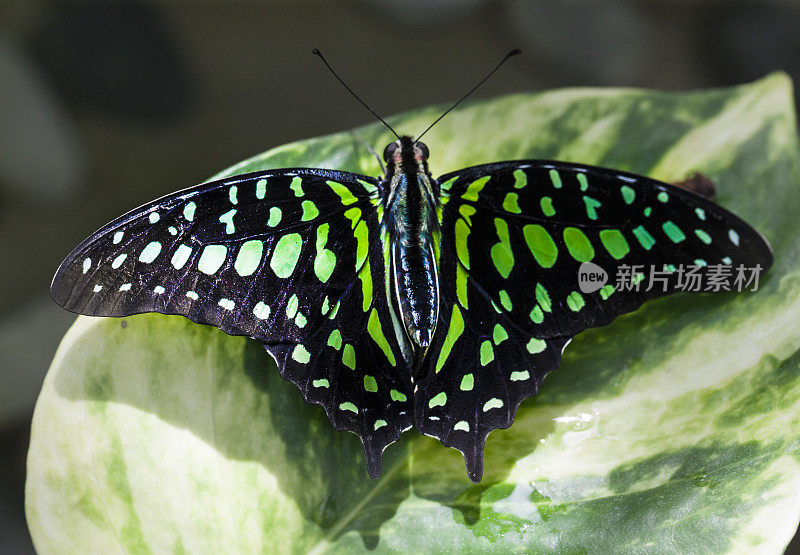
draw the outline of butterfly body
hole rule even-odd
[[[388,172],[385,180],[387,224],[391,258],[391,293],[396,301],[393,306],[399,313],[404,329],[404,335],[412,343],[408,348],[417,354],[427,348],[435,331],[439,306],[438,259],[436,255],[440,249],[440,227],[438,216],[440,205],[437,185],[427,169],[427,147],[415,145],[409,137],[403,137],[395,143],[391,143],[385,151]]]

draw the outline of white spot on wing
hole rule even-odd
[[[122,254],[118,255],[113,261],[111,265],[112,269],[118,269],[122,264],[127,257],[127,254]]]

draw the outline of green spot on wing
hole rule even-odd
[[[341,199],[342,204],[346,206],[354,203],[358,200],[348,187],[340,183],[333,181],[328,180],[326,182],[328,185]]]
[[[118,269],[126,259],[128,255],[124,253],[117,256],[113,261],[111,265],[112,269]],[[188,254],[185,258],[182,258],[182,262],[180,264],[176,269],[180,269],[185,263],[188,258]],[[173,256],[173,260],[175,260],[177,255],[181,251],[181,247],[185,247],[186,246],[181,244],[179,248]],[[189,253],[191,253],[191,249],[189,249]]]
[[[460,385],[460,390],[465,391],[472,391],[474,386],[474,374],[470,373],[463,376]]]
[[[206,245],[201,253],[198,263],[198,270],[206,274],[211,275],[218,271],[225,261],[227,254],[227,247],[223,245]]]
[[[262,320],[268,319],[271,311],[271,307],[267,305],[260,300],[253,308],[253,314],[258,318]]]
[[[152,241],[146,245],[140,254],[138,260],[141,262],[149,264],[153,262],[157,258],[160,253],[162,249],[162,244],[158,241]]]
[[[599,236],[603,245],[609,254],[614,258],[618,260],[622,259],[631,250],[622,232],[616,229],[605,229],[600,231]]]
[[[271,207],[269,211],[269,217],[267,223],[268,226],[272,227],[276,227],[280,222],[282,218],[282,212],[280,208],[276,207]]]
[[[238,274],[244,277],[252,275],[256,271],[260,264],[263,252],[263,242],[259,240],[251,240],[242,244],[235,260],[234,267]]]
[[[273,252],[270,262],[270,266],[275,274],[279,277],[284,279],[289,277],[293,274],[302,249],[302,239],[300,235],[296,233],[292,233],[280,237],[275,246]]]
[[[291,182],[290,187],[296,197],[302,197],[304,194],[302,187],[302,179],[299,177],[294,177]]]
[[[582,191],[586,191],[588,188],[588,183],[587,178],[585,174],[581,172],[579,172],[576,176],[579,183],[580,189]]]
[[[196,203],[192,201],[184,205],[183,214],[184,218],[189,221],[193,221],[195,213],[196,207]]]
[[[464,321],[461,312],[455,304],[453,308],[447,333],[443,342],[435,368],[436,373],[440,372],[449,355],[454,344],[464,331]]]
[[[576,312],[581,310],[584,307],[585,303],[583,296],[577,291],[572,291],[567,298],[567,304],[570,309],[571,310]]]
[[[597,215],[596,209],[602,205],[601,202],[589,196],[585,195],[582,197],[585,205],[585,209],[587,214],[587,217],[592,220],[597,220],[598,216]]]
[[[335,269],[336,263],[336,255],[330,250],[325,248],[328,239],[329,227],[329,223],[321,224],[317,229],[316,238],[316,254],[314,262],[314,271],[316,276],[322,283],[326,283]]]
[[[594,257],[594,250],[589,240],[586,236],[580,229],[573,227],[566,227],[563,231],[563,238],[570,254],[574,259],[580,262],[590,262]]]
[[[552,202],[552,198],[548,196],[545,196],[540,199],[540,206],[543,214],[549,217],[554,216],[556,212],[553,206]]]
[[[369,392],[378,392],[378,385],[376,380],[373,376],[365,375],[363,379],[363,385],[365,390]]]
[[[381,349],[392,366],[396,366],[396,360],[389,344],[383,332],[377,311],[374,307],[370,314],[368,322],[367,330],[370,336],[373,340]]]
[[[441,392],[436,395],[430,399],[428,404],[429,408],[433,408],[439,406],[444,406],[447,402],[447,396],[445,392]]]
[[[340,410],[345,410],[358,414],[358,408],[351,402],[344,402],[339,405]]]
[[[504,309],[510,312],[513,308],[513,304],[507,291],[503,289],[499,291],[500,302]]]
[[[527,184],[527,175],[522,169],[518,169],[513,172],[513,175],[515,180],[514,189],[520,189],[524,188]]]
[[[461,264],[457,264],[456,271],[456,286],[457,298],[460,305],[466,309],[468,308],[468,302],[467,287],[468,275]]]
[[[545,340],[537,338],[531,338],[527,344],[526,348],[530,354],[535,354],[539,353],[545,350],[547,345]]]
[[[503,204],[503,208],[508,212],[515,214],[520,214],[521,210],[518,203],[519,197],[516,193],[511,192],[506,194]]]
[[[361,179],[357,179],[357,180],[365,189],[368,193],[373,193],[377,190],[377,186],[373,183]]]
[[[305,364],[310,361],[310,354],[307,350],[302,344],[297,344],[293,350],[291,355],[294,360],[300,363]]]
[[[524,381],[529,379],[530,375],[528,371],[524,370],[525,371],[513,371],[510,376],[510,381]]]
[[[551,236],[541,225],[536,224],[526,225],[523,229],[523,234],[527,245],[530,251],[539,265],[544,268],[549,268],[553,266],[557,258],[558,250],[556,245]]]
[[[237,212],[236,209],[231,209],[219,217],[219,222],[226,225],[225,233],[229,235],[235,233],[235,226],[233,218]]]
[[[508,339],[508,335],[505,329],[501,324],[497,323],[494,327],[493,332],[493,342],[498,345],[505,340]]]
[[[471,217],[476,213],[476,209],[472,206],[467,204],[463,204],[459,206],[459,213],[463,218],[468,226],[471,226]]]
[[[407,398],[405,394],[394,389],[390,389],[390,396],[393,401],[404,402],[408,399]]]
[[[508,277],[514,265],[514,256],[511,248],[508,225],[505,220],[495,217],[494,222],[497,234],[500,242],[493,245],[490,251],[490,256],[495,267],[500,274],[504,279]]]
[[[712,241],[712,240],[711,236],[705,231],[701,229],[695,229],[695,233],[700,240],[704,243],[709,245]]]
[[[678,243],[684,241],[686,237],[684,233],[673,221],[667,220],[662,224],[662,228],[664,232],[669,238],[669,239],[675,243]]]
[[[352,370],[355,370],[356,364],[356,359],[354,347],[350,344],[345,344],[342,354],[342,362],[348,367]]]
[[[318,387],[329,388],[330,384],[328,380],[326,379],[316,379],[312,381],[312,383],[313,387],[320,388]]]
[[[562,182],[559,174],[557,170],[551,169],[549,172],[550,179],[554,188],[559,189],[562,187]]]
[[[637,240],[640,244],[645,250],[650,250],[655,243],[655,239],[650,234],[641,224],[632,230],[632,231]]]
[[[627,185],[623,185],[620,189],[624,202],[628,205],[632,204],[635,199],[636,194],[634,189]]]
[[[173,267],[178,270],[182,269],[188,260],[192,252],[192,248],[184,244],[180,244],[179,246],[173,255],[171,261]]]
[[[481,344],[480,351],[480,363],[483,367],[487,365],[494,360],[494,350],[491,342],[487,340]]]
[[[607,284],[598,291],[600,295],[603,300],[607,300],[615,291],[615,287],[611,284]]]
[[[356,253],[356,262],[355,269],[360,270],[367,257],[369,248],[369,233],[365,220],[361,220],[355,225],[354,234],[357,240]]]
[[[470,230],[465,221],[460,219],[455,222],[455,243],[457,256],[463,267],[469,270],[470,267],[469,254],[467,239],[470,233]]]
[[[331,332],[327,341],[327,345],[332,347],[337,350],[337,351],[341,349],[342,345],[342,339],[340,331],[336,329]]]
[[[492,176],[484,176],[472,182],[467,188],[463,195],[460,197],[465,201],[478,202],[479,195],[482,190],[491,177]]]
[[[319,212],[314,202],[309,200],[304,200],[301,205],[303,212],[301,217],[301,221],[308,221],[312,220],[318,216]]]
[[[299,306],[299,299],[297,295],[293,294],[289,299],[286,305],[285,311],[288,319],[293,319],[297,313]]]
[[[535,291],[537,302],[541,307],[544,312],[551,312],[551,300],[549,294],[547,290],[541,283],[537,283]]]
[[[358,273],[358,277],[362,285],[362,311],[367,312],[372,305],[373,286],[372,277],[369,261],[363,267]]]
[[[492,409],[497,408],[502,408],[504,405],[503,401],[498,398],[492,398],[484,404],[483,408],[483,412],[486,412]]]
[[[458,178],[458,176],[451,178],[444,182],[440,183],[440,187],[442,191],[447,192],[450,190],[453,184]]]

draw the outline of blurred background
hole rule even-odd
[[[457,99],[512,47],[524,50],[475,95],[479,97],[568,86],[631,86],[678,90],[725,86],[753,80],[779,68],[800,79],[800,4],[791,2],[547,0],[369,0],[329,2],[204,0],[187,2],[0,0],[0,262],[0,436],[0,553],[31,553],[33,549],[24,520],[24,472],[30,422],[36,397],[59,340],[75,318],[52,303],[47,290],[55,268],[71,249],[99,226],[146,201],[202,181],[223,168],[274,146],[371,122],[371,116],[353,101],[310,52],[318,46],[340,74],[382,115]]]

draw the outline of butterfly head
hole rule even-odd
[[[407,136],[403,136],[398,140],[388,144],[385,149],[383,155],[384,160],[388,167],[390,175],[398,171],[408,174],[421,173],[428,173],[427,161],[429,154],[428,146],[421,142],[416,142]]]

